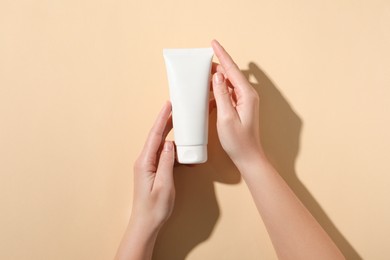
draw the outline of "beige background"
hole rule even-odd
[[[268,155],[285,178],[350,259],[389,259],[388,238],[390,230],[390,137],[389,100],[390,96],[390,1],[382,1],[224,1],[111,1],[73,0],[3,1],[0,7],[0,259],[112,259],[130,214],[132,195],[132,165],[161,106],[168,97],[168,88],[162,54],[163,47],[208,47],[212,38],[218,38],[231,54],[261,94],[262,135]],[[163,230],[156,246],[155,259],[276,259],[275,253],[245,185],[219,145],[216,137],[214,112],[211,116],[209,159],[207,164],[194,168],[180,167],[175,170],[177,191],[176,209],[171,220]]]

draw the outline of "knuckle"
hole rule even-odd
[[[172,156],[173,150],[169,150],[171,151],[162,151],[160,158],[160,161],[167,162],[171,162],[173,159],[173,154]]]
[[[220,83],[222,84],[217,84],[215,90],[216,92],[217,90],[218,94],[223,95],[229,94],[229,93],[228,89],[225,83]]]
[[[170,161],[168,155],[167,157],[167,152],[162,152],[159,160],[159,166],[167,167],[165,166],[170,163],[168,162]]]
[[[224,68],[226,73],[230,72],[231,70],[238,69],[238,67],[234,61],[233,60],[226,66],[228,67]]]

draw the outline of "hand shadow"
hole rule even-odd
[[[217,202],[214,185],[215,181],[228,184],[236,184],[241,181],[241,177],[236,167],[224,151],[220,144],[217,134],[216,127],[216,109],[209,116],[209,130],[208,159],[206,163],[197,165],[192,167],[181,165],[175,168],[174,173],[174,177],[176,192],[175,206],[171,216],[160,231],[154,248],[153,259],[162,260],[183,260],[195,247],[209,238],[213,231],[215,225],[220,216],[220,210]]]
[[[267,76],[254,62],[248,64],[249,70],[243,70],[243,72],[260,96],[260,133],[263,147],[269,160],[296,194],[334,241],[347,259],[354,259],[358,260],[362,258],[336,227],[319,204],[304,185],[299,179],[295,171],[295,161],[299,150],[300,138],[300,134],[303,122],[295,112],[281,93]]]

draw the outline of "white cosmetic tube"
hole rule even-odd
[[[171,104],[172,102],[172,114],[175,144],[176,144],[178,162],[184,164],[195,164],[207,162],[208,124],[209,106],[210,76],[213,53],[212,48],[197,48],[195,49],[164,49],[163,52],[167,73],[169,85]]]

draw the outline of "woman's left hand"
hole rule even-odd
[[[154,245],[158,232],[161,227],[171,214],[174,206],[175,192],[173,176],[173,168],[175,160],[174,145],[172,141],[165,141],[167,135],[172,128],[171,111],[171,103],[167,102],[163,107],[151,130],[141,153],[135,163],[134,168],[134,191],[132,212],[130,220],[115,259],[151,259]]]
[[[149,134],[146,142],[141,153],[137,159],[134,166],[134,187],[133,206],[132,210],[131,221],[138,223],[154,228],[159,228],[168,219],[172,212],[174,204],[175,194],[175,190],[173,176],[173,170],[175,159],[174,145],[172,141],[165,141],[167,135],[172,128],[172,120],[170,116],[171,112],[171,103],[167,102],[163,107],[158,116]]]

